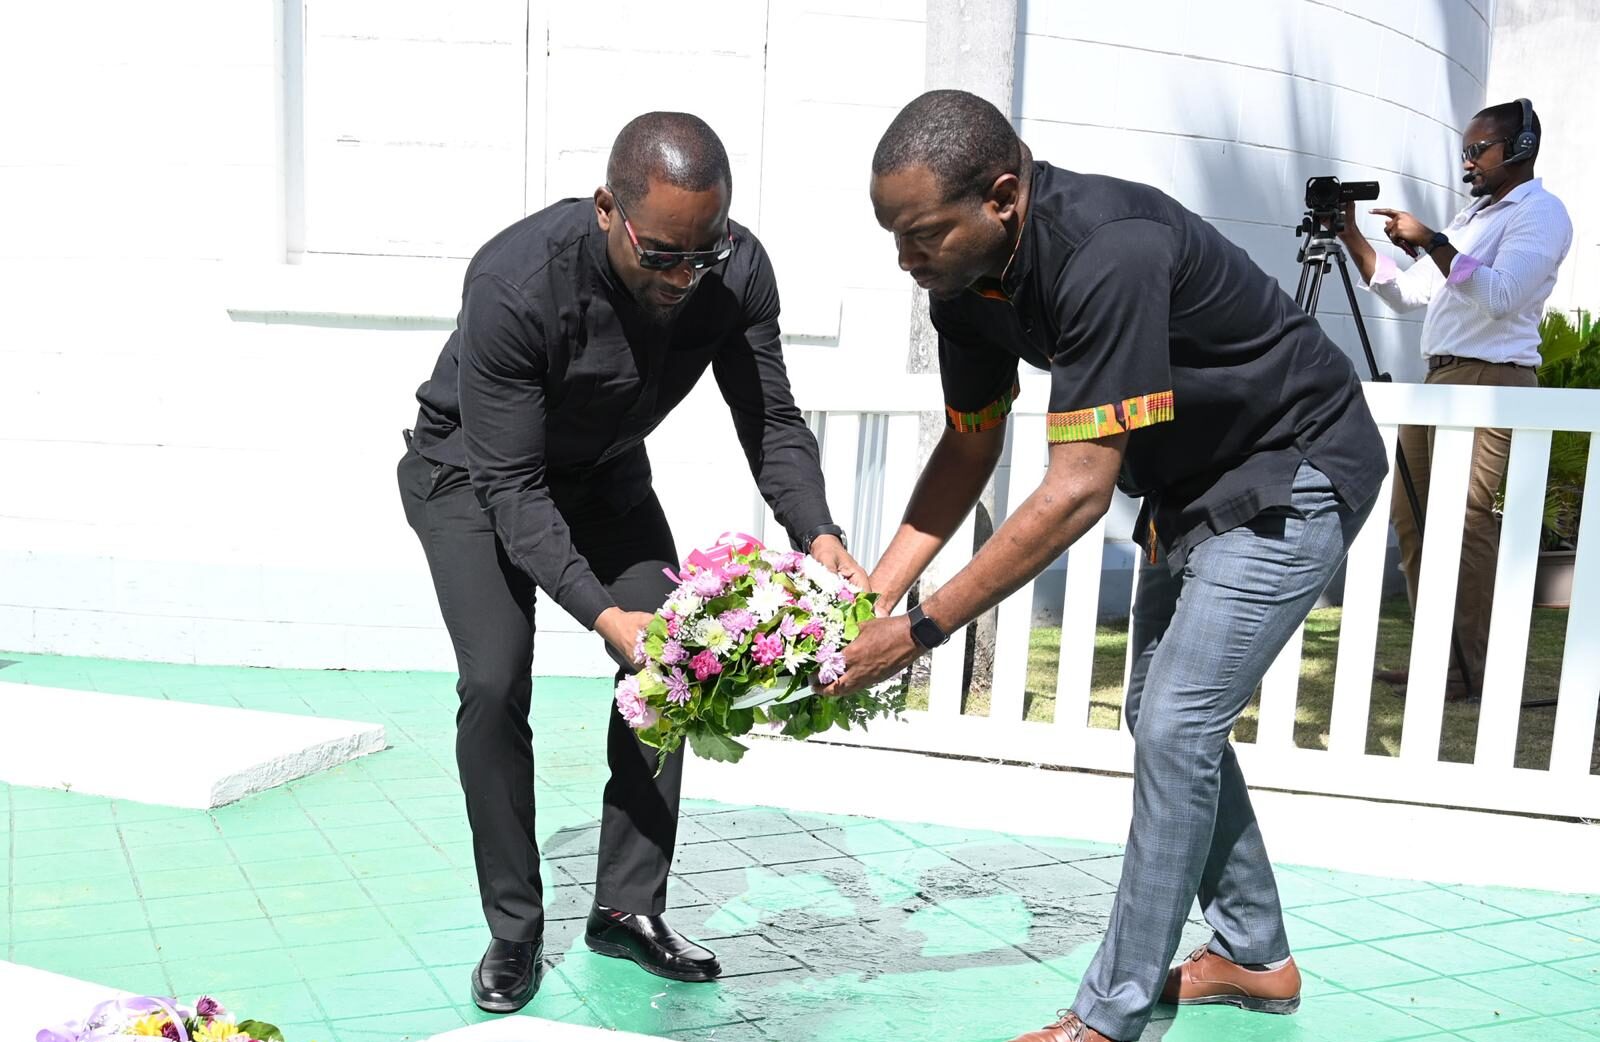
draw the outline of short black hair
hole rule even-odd
[[[689,113],[658,111],[639,115],[624,126],[615,140],[608,160],[607,179],[610,189],[628,202],[637,202],[646,195],[653,179],[690,191],[706,191],[720,183],[731,193],[731,172],[727,153],[718,136],[704,120]]]
[[[926,166],[935,174],[947,201],[985,194],[997,178],[1007,173],[1020,174],[1021,143],[1008,118],[992,103],[972,93],[949,89],[928,91],[907,104],[890,124],[877,145],[872,164],[873,176],[880,176],[913,166]]]
[[[1475,114],[1474,120],[1482,119],[1494,125],[1498,133],[1513,141],[1521,131],[1523,123],[1523,113],[1520,100],[1486,107]],[[1535,134],[1543,134],[1537,111],[1532,111],[1532,128]],[[1513,150],[1508,145],[1507,154]]]

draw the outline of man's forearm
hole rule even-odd
[[[1098,521],[1110,506],[1110,490],[1081,484],[1057,485],[1047,480],[1003,523],[974,558],[972,562],[923,603],[923,611],[949,633],[963,627],[1006,598],[1050,564]]]
[[[1358,270],[1364,283],[1370,285],[1376,272],[1377,255],[1370,243],[1360,234],[1340,237]]]
[[[991,431],[963,434],[946,431],[932,453],[907,506],[902,523],[872,573],[873,588],[880,593],[880,607],[887,609],[898,603],[975,506],[998,461],[1004,437],[1004,426]],[[975,439],[966,446],[954,439]]]

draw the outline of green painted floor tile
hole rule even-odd
[[[12,871],[12,882],[19,885],[57,881],[62,882],[108,876],[123,876],[129,874],[128,861],[121,847],[73,853],[69,856],[53,855],[14,858],[7,861]]]
[[[1548,917],[1540,920],[1546,926],[1569,934],[1583,937],[1592,941],[1600,941],[1600,906],[1581,911]]]
[[[1463,1030],[1457,1033],[1469,1042],[1593,1042],[1596,1037],[1580,1028],[1552,1018],[1543,1018],[1538,1020],[1508,1023]]]
[[[147,899],[155,899],[207,894],[247,889],[249,884],[242,872],[234,865],[194,868],[166,869],[140,873],[137,879],[140,893]]]
[[[10,887],[11,908],[15,911],[31,911],[54,908],[67,908],[138,900],[139,893],[131,876],[124,874],[120,876],[100,876],[67,882],[33,883],[18,883]]]
[[[1375,898],[1374,903],[1423,921],[1441,929],[1455,930],[1503,922],[1520,918],[1514,914],[1443,888],[1424,890]]]
[[[435,899],[453,899],[474,892],[474,882],[458,869],[448,868],[423,872],[402,873],[365,879],[360,882],[361,888],[371,895],[372,902],[381,907]]]
[[[71,828],[51,828],[16,832],[12,838],[13,856],[19,858],[54,856],[69,858],[81,854],[121,848],[122,844],[118,829],[114,824]]]
[[[411,940],[426,966],[433,967],[475,964],[481,957],[492,937],[486,925],[479,924],[474,926],[412,934]]]
[[[417,827],[409,822],[343,827],[324,830],[327,842],[337,853],[344,854],[365,851],[391,850],[414,847],[421,841],[422,836]]]
[[[283,944],[273,924],[262,913],[248,919],[217,924],[193,924],[179,920],[174,922],[156,921],[152,926],[164,960],[180,960],[205,957],[216,954],[278,950]]]
[[[309,808],[340,804],[352,804],[371,801],[388,802],[389,797],[375,781],[336,776],[331,771],[294,783],[290,787],[302,807]]]
[[[1562,968],[1569,964],[1557,963],[1546,966],[1532,965],[1462,976],[1462,982],[1496,997],[1548,1015],[1556,1015],[1600,1008],[1600,976],[1590,976],[1586,979],[1566,973]]]
[[[1323,882],[1357,897],[1371,898],[1430,889],[1434,885],[1425,881],[1391,879],[1363,874],[1316,868],[1296,867],[1295,872],[1318,882]]]
[[[331,834],[342,829],[382,825],[401,826],[407,824],[406,817],[387,800],[352,804],[333,804],[308,808],[305,812],[310,819],[325,832]]]
[[[1365,991],[1365,996],[1446,1030],[1453,1030],[1537,1016],[1534,1011],[1457,979],[1439,978],[1431,980]]]
[[[1414,934],[1433,933],[1438,928],[1421,920],[1384,907],[1373,901],[1357,899],[1342,902],[1309,906],[1297,909],[1295,913],[1297,917],[1357,941],[1363,942]]]
[[[1530,962],[1553,962],[1600,955],[1600,944],[1578,935],[1566,932],[1551,925],[1554,920],[1545,919],[1481,927],[1460,931],[1462,936],[1510,953]]]
[[[333,850],[329,841],[321,833],[306,830],[298,832],[257,834],[234,837],[230,835],[226,842],[238,862],[247,865],[270,861],[311,858],[329,855]]]
[[[295,981],[285,983],[236,989],[225,995],[216,996],[235,1015],[279,1025],[285,1022],[319,1021],[324,1019],[324,1014],[305,982]]]
[[[464,1026],[467,1022],[466,1018],[452,1006],[443,1008],[365,1017],[351,1020],[334,1020],[333,1026],[341,1042],[413,1042],[430,1038],[435,1035]]]
[[[115,820],[120,824],[168,821],[187,817],[197,813],[192,809],[140,803],[127,800],[111,800]]]
[[[299,968],[287,952],[276,950],[248,952],[227,952],[224,938],[223,950],[208,955],[165,960],[167,972],[179,994],[193,996],[207,991],[220,998],[240,989],[297,982],[303,978]]]
[[[336,1025],[350,1018],[373,1018],[411,1011],[433,1010],[450,1007],[451,1000],[426,970],[418,968],[371,973],[344,973],[334,977],[311,979],[307,983]]]
[[[1299,909],[1306,906],[1348,901],[1351,897],[1350,893],[1305,873],[1319,871],[1314,869],[1280,868],[1275,875],[1281,905],[1286,909]]]
[[[371,907],[374,903],[360,884],[353,880],[278,887],[258,888],[255,892],[261,904],[272,917],[299,915],[308,913]]]
[[[128,848],[127,855],[137,873],[185,868],[215,867],[235,864],[234,854],[220,838],[199,842],[187,842],[179,844],[156,845]]]
[[[1576,1027],[1600,1038],[1600,1010],[1589,1010],[1583,1012],[1556,1017],[1559,1022],[1565,1025]]]
[[[78,938],[100,934],[109,934],[136,931],[147,926],[145,910],[139,902],[132,901],[70,908],[12,912],[12,942],[58,938]]]
[[[109,805],[112,801],[108,798],[60,790],[13,786],[11,790],[11,809],[15,814],[32,810],[55,808],[70,810],[93,805]],[[12,680],[9,673],[6,680]]]
[[[1402,1039],[1413,1039],[1437,1033],[1437,1026],[1407,1012],[1392,1007],[1361,994],[1344,994],[1320,997],[1313,1003],[1305,1003],[1293,1017],[1298,1026],[1324,1039],[1347,1039],[1365,1042],[1389,1042]]]
[[[11,960],[21,964],[88,979],[98,979],[96,971],[110,968],[150,964],[159,962],[159,952],[151,932],[146,928],[135,930],[101,934],[88,941],[81,937],[41,939],[18,941],[13,946]]]
[[[1329,1037],[1314,1030],[1318,1023],[1315,1019],[1299,1015],[1287,1016],[1268,1016],[1223,1006],[1196,1006],[1181,1008],[1169,1021],[1154,1021],[1142,1037],[1146,1039],[1158,1038],[1165,1042],[1308,1042],[1330,1042]],[[1158,1007],[1169,1011],[1172,1007]]]
[[[174,990],[164,969],[159,963],[152,963],[103,969],[82,976],[106,987],[131,992],[138,995],[169,996]],[[191,1000],[198,996],[189,996]]]
[[[163,820],[133,822],[119,826],[125,847],[132,849],[153,846],[168,848],[181,847],[193,842],[201,843],[218,839],[219,834],[215,824],[207,814],[195,811],[195,816]]]
[[[228,892],[208,894],[195,894],[169,898],[148,899],[144,902],[152,923],[181,922],[191,924],[208,924],[250,919],[261,914],[261,906],[255,894],[246,889]]]
[[[244,866],[244,871],[254,885],[258,887],[266,887],[347,881],[353,877],[339,855],[330,855],[251,863]]]
[[[1432,971],[1368,945],[1353,944],[1339,947],[1324,948],[1305,953],[1305,957],[1296,960],[1301,969],[1329,981],[1341,989],[1358,991],[1423,980],[1440,975]]]
[[[1284,916],[1285,928],[1292,949],[1297,951],[1348,944],[1352,939],[1323,926],[1300,917],[1299,912],[1285,911]]]
[[[482,925],[484,920],[481,902],[478,898],[469,894],[463,886],[463,897],[426,901],[386,907],[384,911],[396,928],[406,935],[447,930]],[[548,919],[554,919],[552,895],[546,892],[546,910]],[[585,912],[588,901],[585,897]]]
[[[459,781],[453,776],[426,775],[418,777],[385,779],[377,782],[382,794],[393,803],[409,811],[412,805],[410,801],[431,798],[440,798],[454,800],[457,809],[464,809],[464,801]],[[428,817],[422,814],[408,814],[413,817]]]
[[[303,947],[345,941],[395,937],[396,929],[384,912],[374,908],[368,907],[274,917],[272,923],[283,939],[283,943],[292,951]]]
[[[342,860],[357,879],[372,879],[395,875],[403,875],[413,872],[427,872],[454,868],[452,862],[444,853],[430,846],[419,845],[404,849],[404,855],[398,855],[392,851],[362,851],[343,855]]]
[[[1460,895],[1476,900],[1519,916],[1530,917],[1549,915],[1600,907],[1600,895],[1564,894],[1540,891],[1496,887],[1454,886],[1449,888]]]
[[[1439,975],[1456,976],[1508,968],[1532,961],[1473,939],[1466,933],[1437,932],[1428,934],[1391,939],[1374,942],[1373,947],[1424,967]]]
[[[325,1021],[304,1021],[275,1024],[284,1035],[286,1042],[339,1042],[339,1037],[331,1025]]]
[[[1550,968],[1583,981],[1600,985],[1600,957],[1592,956],[1573,960],[1565,960],[1551,963]]]
[[[106,801],[38,808],[13,810],[12,819],[14,827],[19,831],[39,831],[60,828],[81,828],[103,826],[114,826],[117,822],[113,813],[112,802]]]
[[[397,935],[392,937],[336,942],[295,948],[291,955],[294,964],[299,967],[302,977],[309,980],[333,978],[345,973],[362,974],[406,970],[419,970],[423,968],[411,945]]]

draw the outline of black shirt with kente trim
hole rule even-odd
[[[1023,227],[1012,260],[998,285],[975,287],[952,299],[932,301],[949,425],[962,432],[990,428],[1009,412],[1016,392],[1019,359],[1051,373],[1047,434],[1051,442],[1087,440],[1129,431],[1119,488],[1146,499],[1134,538],[1151,551],[1158,540],[1175,570],[1204,538],[1238,526],[1268,508],[1288,505],[1295,471],[1307,459],[1329,478],[1341,500],[1355,510],[1373,500],[1387,471],[1387,456],[1350,360],[1249,256],[1203,220],[1155,188],[1106,176],[1080,174],[1035,161]]]
[[[412,446],[424,459],[468,469],[472,486],[510,559],[580,622],[589,626],[614,601],[573,545],[562,509],[627,511],[651,492],[651,470],[643,442],[710,368],[730,410],[739,443],[758,488],[793,540],[832,520],[827,506],[817,444],[793,398],[781,353],[777,285],[764,247],[747,228],[729,221],[735,247],[728,260],[708,270],[668,325],[653,321],[638,308],[612,271],[591,199],[565,199],[510,226],[483,246],[468,266],[457,328],[446,341],[430,379],[418,388],[419,411]],[[723,494],[735,451],[731,445],[705,445],[707,494]]]

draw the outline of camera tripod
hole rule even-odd
[[[1336,236],[1343,226],[1343,214],[1338,211],[1308,210],[1295,234],[1304,238],[1296,257],[1302,269],[1294,301],[1309,315],[1315,316],[1324,276],[1336,264],[1345,291],[1364,356],[1374,382],[1392,382],[1392,375],[1379,369],[1357,301],[1347,264],[1344,247]],[[1414,518],[1419,542],[1424,538],[1424,515],[1403,448],[1396,452],[1397,472]],[[1459,638],[1452,625],[1451,646],[1453,660],[1470,693],[1474,688],[1474,678],[1469,671]],[[1533,706],[1540,703],[1530,702],[1524,706]]]

